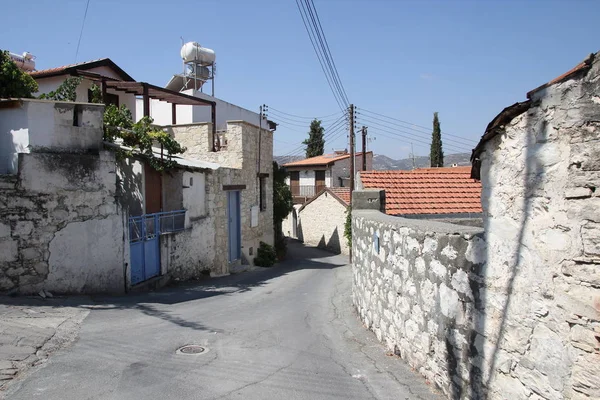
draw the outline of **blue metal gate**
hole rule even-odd
[[[229,238],[228,243],[229,262],[235,261],[241,258],[241,248],[240,207],[240,191],[227,191],[228,209],[228,234]]]
[[[130,259],[131,263],[131,284],[133,285],[159,275],[160,271],[159,218],[159,214],[150,214],[142,216],[129,218]]]
[[[160,275],[160,235],[184,230],[185,224],[185,210],[179,210],[177,211],[163,212],[133,217],[129,217],[129,232],[130,252],[131,274],[131,284],[134,285],[154,277]]]

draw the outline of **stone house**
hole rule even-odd
[[[139,156],[115,159],[114,151],[122,147],[119,143],[103,143],[103,105],[23,99],[1,101],[0,136],[2,143],[0,158],[2,181],[0,201],[11,205],[0,213],[1,232],[0,244],[4,257],[0,258],[0,291],[17,290],[23,293],[33,293],[41,288],[64,293],[122,292],[141,282],[171,279],[187,279],[228,274],[232,265],[252,263],[260,242],[273,244],[272,163],[273,132],[266,120],[258,126],[247,121],[228,121],[216,140],[215,103],[134,80],[119,80],[104,69],[101,77],[97,71],[87,72],[78,66],[58,68],[60,75],[47,76],[50,72],[39,71],[38,79],[53,79],[53,86],[47,84],[44,90],[54,90],[67,77],[74,74],[101,84],[106,94],[115,93],[142,97],[144,115],[150,114],[150,97],[170,103],[174,121],[179,105],[206,107],[212,119],[192,124],[175,124],[162,127],[189,150],[181,157],[165,155],[177,163],[176,167],[161,173],[154,170]],[[162,149],[155,148],[155,156],[163,157]],[[32,168],[41,169],[38,181]],[[111,62],[98,68],[112,67]]]
[[[346,238],[344,236],[344,230],[347,212],[350,204],[350,189],[343,187],[334,187],[332,188],[324,188],[315,196],[309,200],[298,209],[296,216],[296,224],[286,224],[286,227],[291,227],[291,231],[283,232],[289,237],[297,238],[306,244],[319,247],[330,251],[337,254],[349,254],[349,249]]]
[[[487,127],[472,156],[472,177],[480,179],[484,228],[390,216],[379,212],[385,210],[380,191],[355,192],[353,198],[353,301],[362,321],[393,351],[452,399],[600,399],[600,262],[599,237],[600,209],[598,200],[600,139],[600,52],[591,56],[567,73],[528,93],[527,99],[504,109]]]
[[[380,171],[362,171],[358,174],[356,186],[357,190],[366,189],[381,189],[385,191],[385,213],[389,215],[400,216],[408,218],[431,219],[469,225],[482,226],[482,212],[480,199],[481,193],[481,183],[471,177],[470,167],[447,167],[445,168],[422,168],[409,171],[400,170]]]

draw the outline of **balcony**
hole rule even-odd
[[[327,186],[323,184],[313,185],[292,185],[291,190],[293,198],[293,204],[303,204],[311,199],[322,190]]]

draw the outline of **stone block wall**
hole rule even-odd
[[[533,92],[529,109],[508,123],[501,132],[486,144],[481,160],[482,202],[488,249],[488,280],[495,290],[504,294],[486,312],[504,316],[504,331],[489,339],[503,343],[498,353],[499,359],[506,360],[506,367],[496,366],[497,381],[493,388],[513,387],[516,393],[551,399],[571,399],[600,398],[600,191],[600,105],[600,61],[597,54],[591,68],[564,81]]]
[[[124,242],[125,223],[122,213],[115,200],[116,185],[114,153],[103,151],[97,154],[35,153],[19,155],[19,174],[0,176],[0,292],[17,291],[24,294],[37,293],[41,288],[59,293],[123,292],[125,288],[125,255]]]
[[[349,254],[349,250],[346,238],[344,236],[344,230],[347,206],[339,201],[326,191],[299,210],[297,227],[298,237],[302,238],[305,244],[322,248],[337,253]]]
[[[353,210],[353,240],[352,244],[353,264],[353,301],[361,319],[391,351],[398,355],[451,398],[481,398],[488,366],[484,355],[488,350],[484,338],[486,333],[485,310],[486,301],[484,283],[485,245],[482,229],[428,221],[418,221],[389,216],[374,210]]]

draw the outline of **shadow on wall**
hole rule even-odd
[[[470,271],[483,279],[480,283],[470,280],[471,288],[474,298],[474,310],[465,309],[470,328],[466,337],[467,345],[462,345],[456,333],[453,322],[446,327],[446,362],[451,398],[456,400],[465,398],[472,399],[485,399],[497,366],[499,346],[503,342],[512,298],[515,281],[520,271],[523,258],[524,237],[532,211],[532,199],[542,186],[545,168],[538,160],[535,148],[541,146],[547,141],[545,124],[536,131],[541,133],[536,138],[534,122],[526,113],[522,116],[526,119],[523,130],[526,136],[523,177],[523,199],[520,205],[514,204],[517,208],[513,212],[520,217],[518,231],[512,246],[514,250],[510,263],[507,267],[510,272],[505,288],[492,289],[495,278],[489,276],[490,245],[486,246],[486,259],[488,264],[477,267],[478,271]],[[493,325],[498,327],[497,331],[488,333],[491,327],[486,326],[492,316],[491,310],[501,309],[500,320]],[[489,304],[492,290],[506,294],[504,304]],[[486,240],[492,232],[489,217],[485,219],[485,234]],[[485,212],[489,211],[489,196],[482,196],[482,205]],[[470,371],[462,371],[461,366],[471,364]],[[487,347],[482,343],[488,340],[494,345]],[[479,313],[481,317],[476,319],[473,313]],[[490,353],[485,355],[487,349]]]
[[[303,242],[304,241],[302,224],[301,219],[298,218],[297,221],[298,221],[297,228],[297,232],[296,230],[298,240]]]
[[[121,172],[117,182],[118,193],[120,200],[119,200],[123,209],[126,210],[128,216],[140,216],[144,213],[143,198],[144,200],[143,185],[143,164],[140,160],[136,162],[133,158],[126,158],[128,159],[118,161],[118,168]],[[135,171],[135,166],[138,166],[139,171]]]

